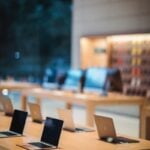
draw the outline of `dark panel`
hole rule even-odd
[[[8,1],[2,0],[0,2],[0,63],[0,76],[6,77],[7,76],[14,76],[17,78],[29,78],[31,77],[38,78],[42,77],[46,68],[53,68],[57,69],[64,68],[69,68],[70,64],[70,54],[71,20],[71,14],[72,0],[34,0],[30,1],[26,0],[6,0]]]
[[[150,117],[147,117],[146,122],[146,139],[149,140],[150,140]]]

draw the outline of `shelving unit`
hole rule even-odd
[[[112,37],[112,66],[120,69],[122,77],[124,88],[124,93],[130,95],[135,95],[146,96],[147,91],[150,87],[150,65],[149,67],[150,61],[150,37],[148,34],[142,35],[135,35],[117,36],[118,40],[118,42],[116,38],[114,41]]]
[[[147,91],[150,87],[150,34],[130,34],[128,35],[120,35],[96,36],[92,36],[82,37],[80,42],[81,46],[81,69],[85,69],[89,67],[114,67],[119,69],[121,73],[123,84],[124,93],[128,95],[137,95],[146,96]],[[98,53],[94,50],[97,48],[105,48],[105,52],[100,52]]]

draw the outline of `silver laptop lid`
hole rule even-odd
[[[96,125],[99,138],[100,139],[103,137],[107,137],[108,136],[112,137],[116,137],[116,133],[114,125],[112,118],[102,116],[94,115],[94,117]]]
[[[1,96],[0,99],[1,97],[3,108],[3,112],[4,110],[5,115],[9,115],[12,116],[13,115],[13,111],[14,111],[12,103],[10,98],[6,96]]]
[[[31,116],[33,121],[38,122],[42,122],[43,120],[43,119],[40,106],[39,104],[32,103],[28,103]]]
[[[67,109],[58,109],[58,114],[60,119],[64,121],[64,126],[63,127],[64,129],[68,129],[74,131],[75,131],[75,125],[73,120],[72,111],[73,110]]]

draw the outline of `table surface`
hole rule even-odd
[[[150,141],[142,140],[140,140],[140,143],[133,144],[117,144],[115,145],[103,142],[99,140],[98,141],[98,137],[96,131],[94,132],[85,133],[85,132],[76,133],[64,131],[62,131],[59,144],[59,149],[70,150],[101,150],[99,149],[106,150],[142,150],[150,148]],[[39,141],[42,133],[43,128],[43,124],[34,123],[32,122],[30,117],[28,117],[25,127],[24,134],[26,136],[21,137],[5,138],[0,138],[0,146],[7,148],[7,149],[12,150],[21,150],[23,149],[19,147],[15,145],[17,144],[22,144],[33,141]],[[0,130],[7,130],[9,127],[11,120],[11,118],[10,117],[6,117],[2,114],[4,113],[0,113]],[[1,147],[0,148],[0,150],[4,150]]]
[[[144,102],[144,98],[139,96],[127,96],[122,94],[116,93],[108,93],[108,95],[107,96],[103,96],[98,94],[86,93],[77,93],[69,92],[65,91],[51,90],[40,88],[35,88],[31,90],[28,90],[26,89],[22,91],[22,95],[27,96],[31,95],[40,98],[56,98],[62,100],[64,100],[66,102],[75,103],[79,103],[84,104],[88,101],[91,101],[98,104],[98,103],[105,104],[110,103],[119,104],[123,103],[124,105],[125,103],[130,104],[135,103],[133,104],[142,105]]]
[[[1,82],[0,80],[0,89],[3,89],[16,90],[16,89],[19,90],[31,88],[35,88],[40,87],[38,84],[26,82],[20,82],[12,80],[5,80],[7,81],[2,80]]]
[[[40,100],[45,99],[43,98],[50,100],[58,100],[63,101],[67,104],[67,108],[71,108],[70,105],[77,104],[86,106],[86,124],[89,126],[93,126],[94,124],[93,115],[97,106],[101,106],[105,105],[109,106],[110,105],[134,105],[138,106],[140,114],[140,136],[141,138],[141,133],[143,132],[144,128],[142,125],[143,121],[142,114],[142,110],[144,106],[147,101],[145,98],[137,96],[128,96],[118,93],[108,93],[108,95],[107,96],[103,96],[98,94],[86,93],[87,94],[81,93],[76,93],[64,91],[49,90],[41,88],[34,88],[36,89],[28,90],[23,90],[21,94],[22,94],[22,99],[21,97],[22,103],[22,109],[25,110],[26,110],[27,106],[27,97],[29,96],[33,96],[37,99],[37,103],[41,104],[40,103]]]

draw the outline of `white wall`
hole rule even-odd
[[[135,33],[146,32],[150,32],[150,0],[74,0],[73,14],[72,39],[72,68],[76,68],[80,67],[80,44],[79,40],[81,36],[88,35],[107,34],[130,33],[137,32]],[[130,115],[136,115],[137,117],[138,112],[138,108],[128,107],[119,107],[111,108],[111,106],[108,110],[106,107],[107,110],[112,111],[129,114]]]
[[[128,33],[135,32],[150,32],[150,0],[74,0],[73,14],[72,41],[72,67],[76,68],[80,67],[80,45],[79,41],[80,37],[85,35],[106,34]]]

